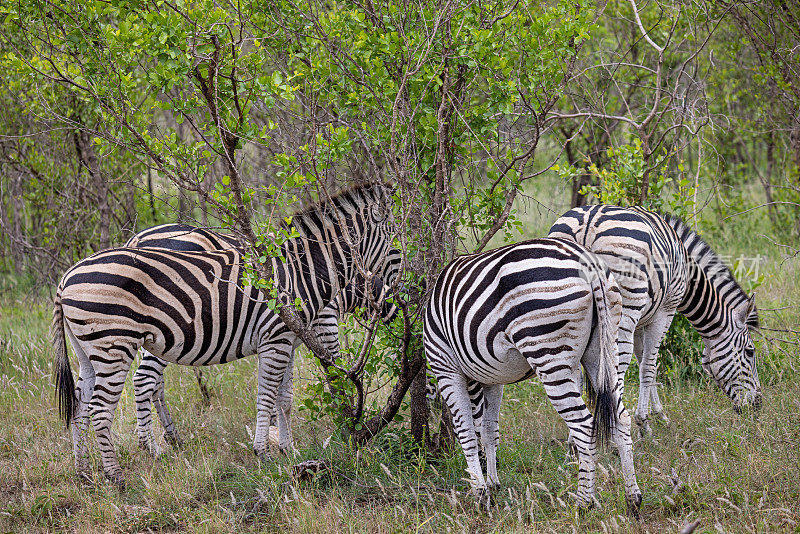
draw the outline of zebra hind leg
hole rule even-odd
[[[90,406],[92,420],[102,460],[104,473],[109,480],[121,489],[125,488],[124,476],[115,451],[111,431],[115,409],[124,388],[126,376],[130,368],[136,349],[132,350],[130,354],[126,351],[117,347],[111,351],[99,350],[96,359],[90,355],[96,373],[95,386]]]
[[[75,388],[76,402],[76,408],[72,423],[73,448],[76,471],[79,479],[85,482],[92,482],[91,469],[89,459],[88,441],[90,414],[90,404],[94,390],[96,374],[91,362],[72,334],[67,326],[66,330],[69,335],[72,346],[78,358],[79,368],[79,377]]]
[[[612,405],[610,409],[616,411],[616,421],[611,430],[611,438],[620,457],[625,485],[626,500],[629,512],[637,517],[642,495],[637,483],[634,466],[631,433],[631,418],[622,401],[623,383],[622,376],[617,373],[616,382],[611,397]],[[587,384],[596,391],[600,386],[597,379],[600,372],[600,367],[602,363],[602,354],[600,348],[600,336],[595,332],[591,339],[582,359],[586,375],[591,383]]]
[[[470,400],[473,416],[474,427],[477,439],[480,446],[479,453],[478,452],[482,470],[485,472],[487,468],[487,462],[485,449],[483,445],[482,433],[483,425],[483,419],[485,407],[484,400],[484,387],[481,383],[467,379],[467,390]]]
[[[490,494],[484,478],[478,454],[479,448],[474,423],[471,404],[467,389],[467,379],[460,372],[454,371],[434,370],[438,381],[438,386],[443,398],[449,409],[452,416],[454,430],[465,456],[470,477],[471,485],[479,507],[483,510],[488,510],[490,506]],[[430,347],[426,347],[426,351],[429,355],[430,361],[434,361]]]
[[[617,423],[612,433],[612,438],[617,447],[621,463],[625,489],[627,509],[630,514],[638,518],[639,510],[642,500],[642,495],[637,482],[634,465],[631,432],[631,418],[622,401],[622,387],[620,381],[618,382],[615,395],[617,403]]]
[[[593,417],[581,396],[581,372],[571,365],[554,365],[551,373],[545,368],[539,367],[539,376],[549,399],[568,427],[578,457],[579,475],[577,495],[577,500],[580,507],[591,508],[597,501],[595,495],[596,445],[592,428]],[[568,358],[557,357],[552,359],[567,362]],[[532,367],[537,368],[533,359],[529,357]]]
[[[483,449],[485,456],[487,475],[487,484],[490,491],[497,492],[500,488],[500,481],[497,472],[496,452],[499,441],[499,417],[503,391],[503,384],[498,385],[493,385],[483,386],[484,402],[483,428],[481,434]]]

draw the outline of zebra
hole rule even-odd
[[[117,402],[124,387],[125,377],[139,348],[143,348],[167,361],[196,366],[222,363],[257,353],[259,357],[254,450],[262,461],[271,461],[267,440],[270,415],[297,336],[281,320],[268,296],[257,288],[243,285],[246,257],[236,249],[196,252],[184,252],[153,248],[113,248],[95,254],[77,263],[65,273],[56,291],[51,332],[55,349],[54,375],[60,413],[72,433],[76,470],[80,478],[91,479],[86,438],[90,415],[101,455],[105,477],[124,488],[124,477],[113,446],[110,429]],[[271,259],[275,285],[289,294],[279,305],[301,304],[295,311],[307,325],[356,275],[358,260],[364,270],[376,272],[382,269],[391,241],[392,208],[387,185],[373,182],[356,185],[294,215],[291,223],[300,236],[286,241],[280,251],[285,261]],[[79,380],[75,386],[66,346],[67,336],[79,361]]]
[[[762,397],[755,361],[755,348],[748,329],[758,327],[758,315],[753,296],[748,296],[716,253],[678,217],[658,214],[640,207],[625,208],[607,205],[577,207],[567,212],[553,224],[548,237],[569,239],[585,246],[603,259],[612,271],[621,289],[623,308],[619,331],[620,377],[624,376],[634,353],[640,363],[640,387],[635,420],[645,436],[652,432],[648,423],[650,410],[668,424],[656,386],[656,361],[660,345],[676,312],[682,313],[699,332],[704,342],[702,366],[731,399],[737,412],[747,405],[760,409]]]
[[[496,450],[499,439],[499,416],[503,385],[538,375],[550,400],[567,425],[575,442],[579,460],[578,504],[591,507],[595,500],[595,461],[597,444],[613,439],[620,453],[628,508],[637,514],[642,495],[636,480],[630,432],[631,419],[622,402],[621,384],[617,375],[618,351],[616,340],[622,302],[616,282],[594,255],[575,242],[544,238],[508,245],[491,251],[461,256],[444,268],[433,287],[424,315],[423,342],[428,361],[444,400],[452,415],[454,428],[466,458],[472,487],[480,506],[488,507],[491,495],[500,485],[496,467]],[[487,462],[485,479],[480,464],[476,423],[469,391],[481,390],[481,439]],[[587,372],[596,409],[593,416],[582,399],[581,364]]]
[[[182,441],[165,401],[163,375],[167,362],[142,349],[142,358],[133,378],[137,416],[137,431],[140,446],[155,456],[161,453],[153,436],[151,422],[152,417],[151,398],[163,427],[165,440],[172,445],[179,445]],[[195,251],[236,249],[243,253],[243,247],[235,237],[181,223],[168,223],[146,229],[131,237],[124,246],[130,248],[147,247],[186,251]],[[342,315],[353,312],[357,308],[368,308],[370,304],[364,289],[364,278],[358,275],[311,321],[310,328],[334,357],[339,352],[338,323]],[[279,450],[284,453],[292,448],[291,411],[293,396],[293,373],[294,351],[301,342],[297,339],[277,394],[276,405],[277,419],[284,419],[277,426],[288,430],[279,436]],[[373,278],[372,290],[374,302],[381,302],[381,296],[389,289],[384,283],[391,285],[399,272],[402,256],[398,249],[390,249],[383,272]],[[399,311],[396,306],[384,300],[380,311],[381,319],[389,324]]]

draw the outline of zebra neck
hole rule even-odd
[[[687,288],[683,298],[677,310],[684,315],[703,338],[712,337],[719,333],[725,326],[729,312],[729,308],[725,306],[719,290],[702,266],[690,256],[688,262]]]
[[[320,270],[320,266],[327,266],[330,259],[326,253],[324,262],[318,258],[314,259],[311,254],[297,254],[297,249],[289,250],[283,249],[284,258],[294,258],[294,261],[282,261],[278,258],[272,258],[273,275],[278,293],[278,300],[282,305],[294,306],[299,297],[301,305],[295,309],[295,314],[307,324],[316,317],[323,308],[329,303],[333,296],[333,283],[327,268]],[[318,249],[315,253],[323,256]]]

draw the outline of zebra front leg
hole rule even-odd
[[[293,396],[293,379],[294,349],[290,354],[290,359],[288,363],[278,390],[276,404],[277,419],[279,435],[279,452],[286,455],[294,450],[291,429],[291,416]]]
[[[500,489],[500,481],[497,473],[496,456],[497,447],[499,443],[499,417],[503,391],[503,384],[497,385],[483,385],[484,412],[483,419],[482,440],[483,450],[485,454],[487,474],[487,484],[490,491],[495,492]]]
[[[164,438],[167,443],[174,448],[182,448],[184,443],[172,418],[165,399],[165,391],[163,369],[158,378],[152,398],[164,432]],[[167,364],[162,361],[165,368]]]
[[[256,403],[256,426],[254,438],[254,452],[259,459],[265,462],[271,462],[272,458],[269,449],[269,424],[273,412],[279,387],[286,371],[292,349],[292,342],[270,340],[262,343],[259,349],[257,374],[258,378],[258,389]]]
[[[663,424],[668,426],[670,422],[669,418],[664,411],[663,405],[660,399],[657,386],[651,387],[651,413],[659,419]]]
[[[643,435],[648,436],[653,434],[648,422],[650,407],[651,390],[655,389],[656,382],[657,362],[658,351],[662,340],[668,329],[675,312],[659,309],[654,316],[649,324],[642,329],[641,337],[640,386],[637,410],[634,419]]]
[[[660,419],[664,425],[669,425],[669,420],[667,416],[664,412],[663,406],[659,396],[657,385],[654,385],[650,390],[651,413]],[[636,351],[637,359],[642,360],[642,343],[641,336],[637,336],[637,342]]]
[[[484,478],[480,463],[478,442],[475,430],[471,404],[467,389],[467,378],[458,371],[435,371],[440,392],[451,413],[454,429],[465,456],[471,484],[474,493],[479,507],[484,510],[488,510],[490,506],[490,494]],[[431,349],[426,347],[429,357],[433,361],[430,355]]]

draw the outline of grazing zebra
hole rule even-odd
[[[164,430],[165,439],[171,444],[181,443],[181,439],[165,402],[163,375],[167,362],[143,350],[143,355],[133,379],[137,410],[137,430],[140,446],[154,455],[160,454],[152,432],[151,398]],[[142,231],[130,238],[124,247],[144,247],[188,251],[197,251],[235,249],[243,251],[241,244],[234,237],[185,224],[176,223],[156,226]],[[358,275],[311,321],[310,328],[334,356],[339,352],[338,324],[342,315],[353,312],[357,308],[368,308],[370,304],[364,290],[364,278]],[[292,354],[279,388],[276,403],[276,409],[279,427],[288,430],[279,436],[279,449],[284,452],[292,447],[291,428],[291,410],[293,395],[293,367],[294,355]],[[373,279],[373,297],[376,302],[380,302],[385,283],[391,284],[398,273],[402,259],[401,252],[393,248],[387,257],[383,272]],[[381,318],[389,323],[397,313],[397,307],[384,301],[381,311]],[[297,338],[293,351],[301,342]]]
[[[572,240],[584,246],[606,261],[620,287],[623,301],[623,308],[619,331],[620,362],[619,373],[623,378],[634,352],[640,362],[640,391],[635,419],[645,435],[651,432],[647,421],[652,401],[652,412],[668,422],[656,389],[656,360],[660,345],[677,311],[685,315],[702,336],[705,346],[702,357],[702,365],[732,400],[737,411],[749,404],[759,409],[762,397],[754,356],[754,347],[748,328],[758,326],[758,317],[753,298],[747,296],[723,262],[701,238],[677,217],[657,214],[639,207],[624,208],[603,205],[581,207],[570,210],[555,222],[548,236]]]
[[[153,248],[118,248],[99,252],[81,261],[66,272],[56,292],[52,336],[56,351],[54,370],[60,412],[69,427],[71,423],[77,474],[89,478],[89,466],[86,436],[91,415],[106,477],[123,486],[124,478],[112,444],[110,428],[128,370],[140,347],[170,362],[196,366],[222,363],[257,353],[259,357],[256,427],[253,450],[264,460],[269,460],[268,426],[280,382],[284,376],[296,338],[270,306],[263,291],[243,285],[244,257],[238,250],[183,252]],[[288,303],[302,302],[296,312],[307,325],[356,275],[358,260],[366,271],[380,271],[390,247],[391,198],[385,185],[373,183],[352,187],[293,216],[292,224],[301,236],[287,241],[280,250],[285,261],[272,259],[276,286],[289,293]],[[75,387],[66,347],[67,335],[79,360],[79,381]]]
[[[578,451],[579,467],[578,501],[581,506],[591,506],[594,501],[596,444],[612,437],[620,452],[628,506],[635,514],[642,499],[634,469],[629,416],[622,402],[621,385],[617,375],[618,353],[616,341],[621,305],[618,287],[597,258],[575,242],[553,239],[537,239],[457,258],[444,269],[434,285],[425,314],[423,341],[431,370],[437,378],[439,389],[452,414],[455,431],[464,452],[474,491],[482,507],[489,504],[489,491],[500,487],[496,467],[496,450],[499,439],[499,416],[503,385],[538,375],[549,398],[569,428]],[[487,462],[487,478],[483,476],[469,390],[482,389],[481,439]],[[594,417],[582,399],[581,363],[588,374],[596,407]]]

